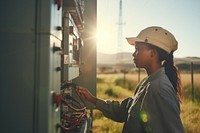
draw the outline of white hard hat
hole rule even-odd
[[[169,53],[173,51],[177,50],[178,44],[178,43],[174,36],[168,31],[162,28],[162,27],[153,26],[151,27],[146,28],[139,33],[137,37],[128,37],[126,38],[129,44],[134,45],[135,45],[136,42],[143,42],[151,44],[160,48],[168,52]]]

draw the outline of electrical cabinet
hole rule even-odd
[[[82,0],[73,0],[69,1],[63,1],[63,40],[62,42],[63,54],[61,63],[63,68],[61,73],[61,77],[62,83],[66,84],[67,87],[62,90],[64,92],[68,94],[65,98],[66,101],[62,102],[61,107],[61,113],[62,133],[71,132],[88,132],[91,127],[91,115],[87,116],[84,110],[89,109],[93,110],[94,105],[81,100],[77,95],[74,87],[70,87],[68,86],[70,83],[83,86],[89,89],[92,94],[96,96],[96,40],[95,36],[96,26],[96,18],[97,20],[96,11],[96,1]],[[76,109],[68,106],[76,104]],[[72,129],[70,128],[77,124],[78,121],[78,125]],[[88,7],[95,7],[92,10]],[[70,97],[76,101],[68,99]],[[84,106],[80,106],[80,104]]]
[[[88,117],[86,114],[86,109],[94,109],[93,105],[88,103],[84,104],[75,92],[75,87],[70,85],[81,85],[88,88],[95,96],[96,90],[96,45],[95,38],[93,33],[96,29],[96,0],[27,0],[15,1],[7,0],[0,3],[0,44],[1,42],[0,57],[1,64],[0,79],[1,85],[0,104],[2,107],[0,111],[1,124],[0,129],[0,133],[53,133],[88,132],[92,121],[88,121]],[[64,128],[70,128],[70,130],[64,130]],[[73,107],[77,104],[77,108]]]
[[[1,44],[0,55],[0,59],[1,63],[0,68],[0,80],[1,84],[0,105],[4,106],[0,111],[1,122],[0,131],[2,133],[10,133],[14,132],[19,133],[57,133],[60,129],[56,129],[56,124],[60,122],[60,110],[52,103],[52,92],[60,92],[60,88],[61,74],[60,70],[61,66],[61,56],[59,48],[61,48],[62,32],[59,27],[62,27],[62,7],[58,8],[60,5],[53,0],[48,1],[42,0],[25,0],[15,1],[7,0],[0,3],[0,19],[1,17],[0,26],[0,40]]]

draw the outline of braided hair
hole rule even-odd
[[[176,67],[174,63],[174,59],[173,52],[175,51],[171,51],[171,53],[168,53],[162,49],[153,45],[149,44],[149,48],[154,49],[158,52],[159,56],[159,61],[162,65],[164,67],[165,71],[166,74],[177,94],[180,102],[181,102],[182,96],[183,98],[182,93],[182,89],[180,77],[180,74],[177,67]]]

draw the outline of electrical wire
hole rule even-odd
[[[64,125],[60,125],[61,128],[67,131],[71,130],[77,126],[81,121],[85,115],[82,115],[78,120],[78,121],[71,126],[69,127],[65,127]]]
[[[68,94],[66,98],[65,96],[65,100],[62,96],[61,99],[65,105],[69,107],[71,109],[77,112],[80,112],[86,110],[86,107],[85,107],[79,102],[73,98],[69,95]],[[71,100],[78,104],[80,107],[80,109],[75,108],[69,104],[68,105],[68,101],[66,100]]]
[[[84,105],[83,105],[78,101],[72,97],[68,94],[65,93],[65,89],[64,88],[62,92],[61,90],[61,99],[62,107],[61,105],[62,110],[66,110],[64,112],[62,111],[61,119],[62,123],[59,125],[63,130],[67,131],[71,130],[75,128],[80,124],[84,117],[86,117],[86,109],[84,101],[79,97],[81,101],[82,101]],[[72,84],[63,85],[67,88],[72,87],[73,89],[76,88],[76,85],[71,83]],[[72,105],[72,100],[74,105],[73,107]],[[66,113],[69,113],[67,117]],[[71,112],[73,114],[70,114],[70,110]]]

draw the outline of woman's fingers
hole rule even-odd
[[[78,95],[86,99],[87,99],[88,92],[87,89],[82,87],[78,86],[76,90]]]
[[[83,98],[93,103],[97,102],[96,101],[96,98],[88,91],[89,90],[83,87],[79,86],[78,86],[76,90],[78,95],[82,98]]]

